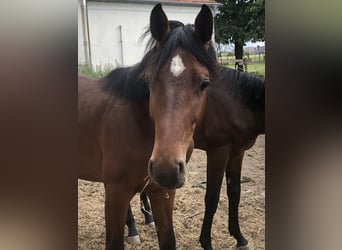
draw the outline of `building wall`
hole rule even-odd
[[[148,28],[150,13],[154,5],[150,4],[140,4],[97,2],[88,2],[88,15],[91,55],[93,68],[97,68],[125,66],[130,66],[140,61],[144,54],[147,39],[141,42],[140,38],[144,31]],[[163,9],[170,20],[178,20],[186,24],[194,22],[196,16],[200,10],[200,6],[171,6],[163,5]],[[84,56],[83,37],[81,15],[79,11],[78,51],[78,61],[80,64],[84,63]]]
[[[85,64],[85,57],[84,46],[83,31],[82,22],[81,7],[79,3],[78,5],[78,63],[81,64]]]

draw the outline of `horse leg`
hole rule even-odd
[[[205,212],[201,232],[199,241],[204,250],[209,250],[213,249],[211,242],[211,229],[214,215],[217,209],[222,181],[227,160],[227,157],[229,150],[228,146],[210,151],[207,151],[207,188],[205,198]]]
[[[175,190],[167,190],[159,188],[147,193],[150,199],[153,215],[155,221],[156,229],[158,237],[159,245],[160,250],[176,250],[176,243],[173,226],[173,209],[175,193]]]
[[[133,244],[140,244],[140,238],[138,232],[136,228],[134,216],[131,209],[131,206],[129,205],[127,216],[126,224],[128,228],[128,243]]]
[[[240,200],[241,184],[240,186],[241,170],[244,153],[237,156],[231,157],[227,165],[226,170],[227,194],[229,198],[229,231],[232,236],[237,240],[237,249],[248,249],[247,245],[248,241],[242,236],[239,225],[238,210]]]
[[[124,190],[113,184],[105,184],[105,213],[106,235],[106,250],[124,250],[124,230],[125,222],[127,218],[127,213],[131,196],[127,193],[119,190]]]
[[[144,215],[145,220],[145,224],[150,225],[154,225],[154,222],[150,206],[148,201],[147,196],[145,192],[142,192],[140,195],[140,200],[141,210]]]

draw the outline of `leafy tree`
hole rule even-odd
[[[235,47],[235,59],[242,59],[243,55],[243,45],[250,40],[255,41],[260,40],[264,41],[265,27],[265,0],[216,0],[224,5],[219,6],[219,12],[215,18],[215,41],[223,44],[234,43]]]

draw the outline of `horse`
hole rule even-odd
[[[117,68],[104,77],[97,80],[79,74],[78,83],[78,134],[80,158],[79,175],[80,179],[105,183],[105,212],[106,250],[124,249],[124,228],[130,200],[138,192],[144,190],[149,196],[156,226],[159,245],[160,249],[176,249],[176,244],[172,222],[172,215],[175,190],[184,184],[186,163],[190,158],[194,144],[193,137],[196,126],[203,117],[207,93],[207,85],[218,76],[218,65],[211,41],[213,26],[213,16],[208,6],[203,5],[195,20],[195,26],[188,25],[172,28],[160,3],[152,9],[150,16],[150,30],[152,37],[149,49],[141,61],[132,67]]]
[[[220,81],[216,84],[211,84],[208,90],[206,109],[202,122],[197,126],[194,137],[195,143],[195,147],[206,151],[207,155],[207,188],[205,198],[205,213],[200,238],[200,243],[203,249],[209,250],[212,249],[211,238],[211,230],[213,218],[216,211],[219,198],[222,181],[224,173],[226,174],[227,190],[227,194],[229,198],[229,232],[237,241],[236,249],[248,249],[248,242],[242,235],[239,224],[238,215],[238,209],[240,198],[240,183],[242,163],[244,152],[248,149],[253,146],[258,135],[265,133],[265,79],[243,72],[222,67],[220,73]],[[141,196],[146,207],[146,196],[143,192]],[[127,225],[130,228],[136,228],[135,223]],[[133,215],[130,210],[129,218],[134,220]],[[138,238],[137,230],[134,237]],[[145,217],[147,225],[149,218]]]

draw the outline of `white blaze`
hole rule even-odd
[[[176,77],[180,75],[185,69],[185,67],[182,61],[182,59],[178,54],[174,57],[173,57],[170,68],[170,70],[173,74]]]

